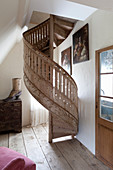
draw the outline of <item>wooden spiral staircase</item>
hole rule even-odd
[[[56,16],[50,15],[50,18],[44,22],[33,28],[27,31],[23,34],[24,44],[24,81],[26,86],[29,91],[45,108],[49,110],[49,142],[52,142],[52,139],[59,137],[70,135],[75,136],[78,130],[78,105],[77,86],[71,76],[59,65],[53,61],[53,51],[55,47],[52,45],[54,44],[57,46],[61,44],[66,38],[68,36],[74,25],[73,23],[60,18]]]

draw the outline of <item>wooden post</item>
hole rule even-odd
[[[53,48],[54,34],[54,19],[53,15],[50,15],[50,58],[53,59]],[[51,143],[52,143],[52,127],[53,129],[52,124],[52,114],[53,113],[49,112],[49,135],[48,133],[49,137],[48,142]],[[53,75],[51,72],[52,75],[50,76],[54,76]]]
[[[49,127],[48,132],[49,130],[48,137],[48,142],[51,143],[52,143],[53,129],[52,116],[52,112],[49,112],[49,120],[48,124],[49,122]]]
[[[54,16],[52,15],[50,15],[50,58],[53,59],[53,48],[54,34]]]

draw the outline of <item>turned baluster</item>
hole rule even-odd
[[[35,44],[37,44],[37,31],[35,31]]]
[[[54,67],[50,66],[50,82],[53,87],[53,68]]]
[[[61,93],[61,71],[60,69],[59,76],[59,93]]]
[[[46,65],[46,80],[49,81],[49,66],[47,62]]]
[[[42,60],[42,77],[45,78],[44,69],[44,60]]]
[[[46,22],[46,41],[48,37],[48,24]]]

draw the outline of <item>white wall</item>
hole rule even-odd
[[[20,42],[16,44],[13,48],[8,54],[4,61],[3,62],[0,66],[0,99],[3,99],[7,97],[12,89],[12,78],[22,78],[22,97],[21,95],[22,101],[22,125],[28,125],[30,122],[30,105],[31,99],[29,93],[25,87],[23,80],[23,46],[22,39]]]
[[[5,0],[1,0],[0,3],[0,8],[1,6],[0,11],[0,64],[2,63],[4,59],[7,55],[10,50],[16,42],[17,21],[18,7],[18,0],[14,1],[16,0],[8,0],[10,1]],[[10,41],[7,40],[11,39],[10,40]],[[4,48],[5,46],[5,50]]]
[[[113,45],[113,13],[104,11],[98,10],[84,22],[79,21],[75,26],[75,27],[72,33],[65,41],[65,42],[60,45],[57,50],[58,51],[59,59],[59,64],[61,60],[61,51],[62,51],[71,45],[72,45],[72,34],[73,34],[83,26],[87,23],[89,23],[89,57],[90,57],[89,61],[84,62],[72,65],[72,76],[77,84],[78,88],[79,106],[79,132],[77,136],[78,140],[79,140],[93,153],[95,153],[95,50],[106,47],[110,45]]]
[[[0,65],[1,65],[5,58],[16,43],[18,40],[18,33],[20,37],[20,35],[22,27],[24,27],[27,15],[27,12],[29,4],[29,0],[0,0]]]

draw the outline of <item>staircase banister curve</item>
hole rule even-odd
[[[54,115],[52,114],[55,120],[55,115],[58,116],[62,121],[66,123],[65,126],[70,129],[70,133],[75,134],[77,133],[78,129],[78,89],[76,84],[74,80],[69,74],[69,73],[65,70],[58,64],[46,55],[46,53],[42,52],[45,48],[49,47],[50,39],[50,19],[47,19],[47,20],[40,24],[30,29],[24,33],[23,32],[24,52],[24,81],[26,86],[32,95],[47,109],[52,113],[56,113]],[[68,123],[69,123],[69,127],[68,127]],[[57,135],[60,136],[61,134]]]
[[[29,29],[23,33],[23,37],[26,38],[27,33],[30,33],[28,32],[35,30],[33,31],[37,30],[37,28],[46,23],[50,21],[50,18],[48,18],[48,19],[41,23],[32,28]]]
[[[29,33],[29,32],[34,30],[34,33],[38,28],[39,27],[49,21],[51,20],[49,19],[46,20],[38,25],[30,29],[23,33],[24,40],[27,40],[23,42],[27,43],[25,42],[27,41],[28,42],[27,45],[28,45],[30,49],[37,53],[37,51],[42,55],[46,57],[47,57],[45,54],[40,51],[36,50],[38,51],[33,50],[33,45],[29,44],[29,42],[26,38],[26,34]],[[72,80],[76,87],[77,89],[77,86],[75,82],[72,77],[68,74],[69,73],[65,71],[67,70],[64,70],[61,66],[51,59],[49,57],[49,60],[53,63],[60,69],[63,71],[64,71],[65,74],[70,77],[71,81]]]
[[[49,57],[48,59],[46,55],[42,52],[38,50],[36,51],[34,50],[32,45],[25,39],[25,37],[24,38],[23,41],[24,39],[24,45],[25,43],[27,47],[28,46],[32,52],[36,54],[36,55],[40,54],[41,56],[45,57],[45,60],[47,58],[48,62],[49,60],[49,64],[50,62],[52,66],[53,65],[58,68],[62,70],[62,73],[63,71],[65,75],[71,79],[73,83],[76,87],[76,88],[78,91],[77,86],[74,80],[73,79],[66,70],[65,70],[58,64],[50,58]],[[25,36],[25,32],[24,35]]]
[[[63,74],[69,82],[71,79],[71,84],[72,82],[74,89],[75,87],[75,92],[77,95],[77,86],[75,82],[74,81],[66,71],[60,66],[55,62],[49,58],[43,53],[42,52],[37,50],[36,52],[33,48],[32,50],[32,45],[25,41],[27,40],[24,40],[24,41],[24,45],[27,45],[25,46],[31,49],[29,50],[33,52],[31,53],[35,55],[33,56],[38,56],[38,58],[40,58],[46,62],[51,68],[55,68],[55,70],[57,69],[59,73],[62,72],[63,72]],[[46,81],[45,87],[47,83],[51,83],[51,78],[50,81],[46,79],[45,81]],[[77,99],[75,99],[75,100],[71,102],[74,104],[76,103],[73,102],[77,102]],[[37,74],[40,78],[41,76],[41,79],[43,79],[42,75]],[[64,95],[67,101],[67,94],[65,95],[64,93]],[[27,72],[28,68],[27,70],[28,67],[26,67],[25,71]],[[34,69],[32,69],[32,72],[34,72]],[[45,95],[47,92],[48,91],[45,91]],[[51,99],[51,96],[50,97],[48,93],[48,95]],[[24,53],[25,55],[27,54],[25,53]],[[25,63],[26,65],[26,60]],[[43,92],[43,87],[42,90]],[[73,96],[74,98],[74,93]],[[30,67],[29,69],[31,69]],[[60,72],[59,70],[60,68]],[[31,79],[30,77],[29,79]],[[49,94],[51,95],[51,93]],[[77,103],[75,104],[77,105]],[[36,81],[36,78],[35,79]],[[57,92],[57,89],[56,90]]]

